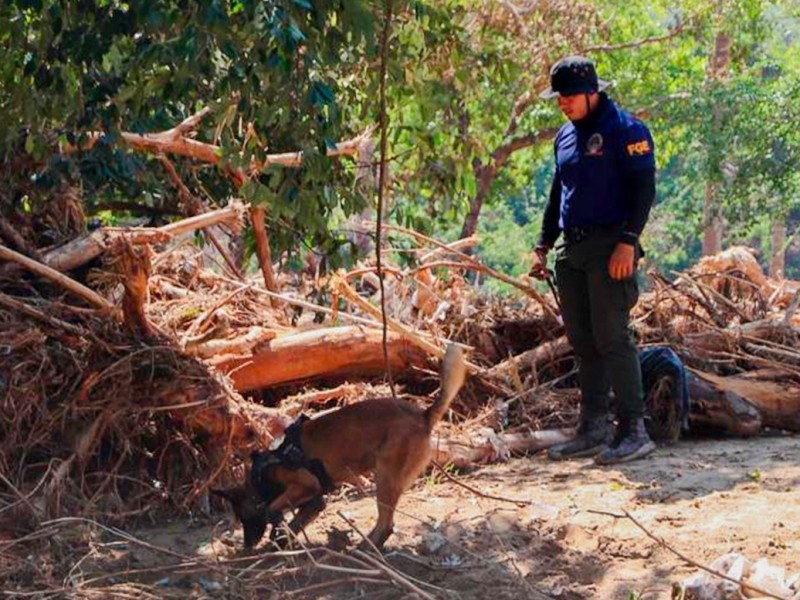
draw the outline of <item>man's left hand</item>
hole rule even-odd
[[[608,264],[609,273],[612,279],[617,280],[627,279],[633,275],[635,268],[634,262],[635,258],[635,247],[626,243],[617,243]]]

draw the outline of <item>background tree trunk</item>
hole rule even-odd
[[[477,230],[478,221],[482,206],[490,190],[492,184],[497,174],[497,168],[492,165],[483,165],[477,159],[473,166],[477,185],[477,190],[475,195],[470,201],[470,209],[465,219],[460,236],[460,240],[474,235]]]
[[[253,206],[250,210],[251,222],[254,232],[256,246],[256,250],[263,276],[266,289],[275,293],[279,292],[272,267],[271,253],[268,236],[265,223],[266,215],[266,209],[262,206]],[[277,300],[271,298],[270,301],[273,308],[278,306]]]
[[[785,215],[780,214],[773,220],[771,230],[771,253],[769,267],[769,276],[774,279],[783,279],[785,272],[785,256],[786,234],[787,231]]]
[[[706,185],[703,212],[703,221],[704,225],[702,255],[713,255],[719,253],[722,249],[722,239],[724,231],[724,225],[720,211],[720,198],[721,184],[717,181],[709,180]],[[721,32],[716,35],[713,55],[710,58],[707,73],[710,84],[728,79],[730,65],[730,55],[731,39],[725,32]],[[719,127],[722,118],[721,107],[715,106],[713,113],[715,129]]]

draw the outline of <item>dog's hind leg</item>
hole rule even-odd
[[[378,512],[378,518],[375,526],[367,537],[376,548],[380,549],[393,531],[395,509],[403,489],[398,483],[396,474],[387,472],[379,467],[376,471],[376,496]]]
[[[405,454],[405,462],[398,466],[394,460],[381,461],[376,468],[376,494],[378,506],[378,520],[368,538],[379,550],[393,532],[394,516],[397,504],[402,493],[412,485],[414,481],[427,464],[429,459],[428,440],[427,435],[417,444],[410,445],[403,449],[402,454]]]

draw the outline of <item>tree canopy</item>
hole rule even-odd
[[[698,257],[710,185],[716,209],[726,223],[725,243],[748,242],[768,254],[774,250],[766,232],[776,218],[789,228],[785,251],[797,254],[791,233],[799,226],[797,102],[800,85],[798,3],[761,0],[621,2],[447,0],[446,2],[394,1],[388,71],[389,219],[450,239],[476,231],[483,235],[479,254],[495,265],[519,275],[538,228],[550,174],[552,134],[563,121],[554,104],[538,100],[537,92],[546,85],[550,64],[566,53],[585,53],[596,61],[599,73],[615,83],[610,93],[628,110],[642,114],[652,128],[657,144],[659,201],[646,237],[651,261],[668,271]],[[355,163],[326,157],[329,147],[378,123],[378,37],[387,3],[373,0],[199,1],[161,0],[127,3],[110,0],[16,0],[0,6],[0,200],[4,214],[42,236],[48,229],[35,226],[61,184],[79,187],[85,212],[111,221],[131,215],[163,220],[181,211],[175,186],[161,157],[132,150],[122,142],[121,132],[148,133],[168,130],[204,108],[211,113],[195,127],[196,139],[215,146],[218,165],[172,156],[182,181],[209,205],[222,205],[235,195],[267,207],[270,238],[277,252],[315,245],[325,254],[343,242],[343,219],[374,205],[373,188],[355,185]],[[249,171],[269,153],[303,151],[301,168],[270,166],[253,174],[241,188],[231,177],[232,170]],[[78,147],[98,131],[104,135],[86,152],[65,153],[65,147]],[[722,39],[726,58],[724,73],[713,70]],[[65,240],[52,230],[43,244]],[[791,260],[787,271],[799,275]]]

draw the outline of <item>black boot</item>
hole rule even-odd
[[[614,439],[610,446],[595,457],[596,464],[605,465],[626,462],[641,458],[649,454],[655,450],[656,446],[647,433],[643,418],[638,418],[632,421],[623,419],[619,422]]]
[[[582,419],[575,438],[568,441],[551,446],[548,450],[548,457],[553,460],[560,460],[593,456],[602,451],[611,440],[611,430],[606,416]]]

